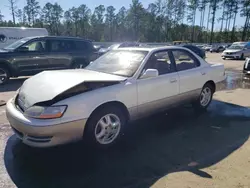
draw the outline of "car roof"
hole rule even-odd
[[[235,42],[231,45],[245,45],[249,43],[250,42]]]
[[[34,36],[30,37],[26,37],[26,39],[33,39],[38,38],[53,39],[59,39],[74,40],[81,40],[85,41],[92,42],[90,39],[86,39],[78,37],[74,37],[62,36]]]
[[[180,46],[176,46],[172,45],[174,46],[163,46],[159,47],[153,46],[149,46],[133,47],[127,47],[115,49],[116,50],[122,50],[137,51],[148,51],[148,52],[161,50],[176,49],[187,49],[185,48]]]

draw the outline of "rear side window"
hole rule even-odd
[[[76,49],[76,51],[90,51],[94,50],[94,49],[93,45],[89,42],[85,41],[75,41]]]
[[[200,65],[198,61],[192,54],[187,51],[183,50],[172,50],[173,55],[176,65],[177,72],[178,71],[182,71],[192,69],[198,67]]]
[[[73,41],[67,40],[51,40],[51,44],[50,47],[52,52],[63,52],[74,51],[76,47]]]

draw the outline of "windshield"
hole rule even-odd
[[[12,50],[17,48],[29,40],[31,39],[29,38],[25,38],[21,39],[15,42],[4,48],[6,50]]]
[[[244,47],[244,45],[231,45],[231,46],[227,48],[229,49],[243,49]]]
[[[129,77],[133,76],[136,71],[148,52],[146,51],[134,51],[122,50],[118,50],[116,51],[111,51],[105,54],[87,66],[86,69],[100,72],[118,75],[122,76]]]

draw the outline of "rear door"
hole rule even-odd
[[[65,69],[70,67],[72,60],[72,53],[75,49],[75,47],[73,41],[69,40],[59,39],[50,39],[49,42],[49,59],[50,69],[58,70],[59,69]]]
[[[179,89],[180,93],[180,97],[184,100],[189,99],[198,95],[199,95],[201,89],[208,79],[208,77],[207,73],[208,69],[205,67],[201,67],[199,61],[193,54],[186,50],[182,49],[174,49],[176,50],[171,50],[174,62],[175,62],[177,71],[179,76],[179,80],[180,84],[179,83],[180,88]]]
[[[77,40],[75,41],[76,49],[74,55],[74,63],[77,63],[83,65],[83,67],[88,65],[90,61],[92,61],[96,59],[98,54],[93,52],[95,51],[95,50],[91,42],[83,40]]]
[[[46,39],[41,38],[37,38],[39,39],[32,40],[19,47],[17,50],[17,54],[19,54],[13,60],[19,71],[19,75],[26,75],[35,74],[44,70],[50,69],[49,68],[49,63],[47,54],[48,52],[48,47]],[[20,48],[26,48],[26,50],[24,51],[19,51]]]

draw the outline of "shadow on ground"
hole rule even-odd
[[[19,78],[17,79],[11,79],[4,85],[0,87],[0,92],[4,92],[15,91],[19,88],[20,88],[20,87],[27,78]]]
[[[88,187],[95,188],[106,187],[110,188],[125,187],[149,187],[162,177],[170,173],[187,170],[194,173],[203,178],[213,178],[211,175],[204,172],[200,169],[214,164],[222,160],[242,145],[248,139],[250,131],[250,126],[243,125],[250,119],[250,109],[230,104],[217,101],[213,101],[207,113],[198,116],[188,107],[173,110],[167,114],[159,114],[132,124],[127,128],[126,135],[120,144],[111,150],[103,151],[97,151],[81,143],[72,144],[55,148],[45,149],[32,149],[20,143],[15,136],[10,137],[6,145],[4,159],[6,168],[11,178],[17,187],[34,188],[70,188],[79,188]],[[239,115],[238,111],[244,112]]]

